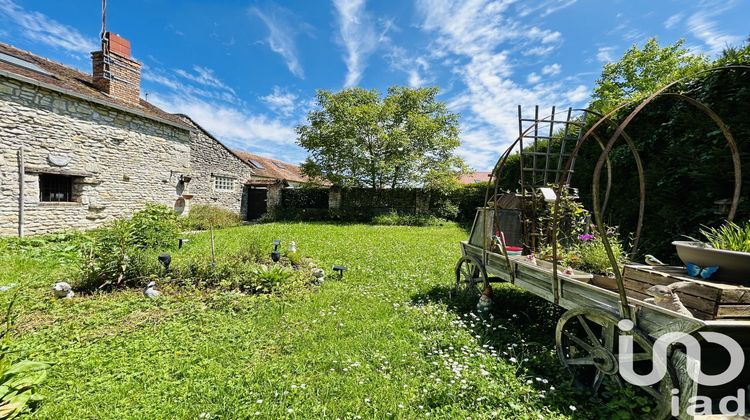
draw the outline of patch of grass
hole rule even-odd
[[[213,418],[245,418],[257,414],[265,418],[355,418],[417,417],[460,418],[600,418],[614,414],[602,402],[573,391],[554,354],[553,329],[559,309],[512,286],[499,287],[494,319],[482,321],[469,313],[475,303],[452,297],[453,267],[459,256],[459,241],[466,239],[466,232],[458,227],[404,227],[310,223],[274,223],[215,231],[217,255],[240,254],[251,243],[266,244],[267,250],[250,250],[248,258],[271,252],[273,239],[281,239],[283,250],[292,239],[297,242],[298,254],[311,257],[328,272],[327,280],[316,290],[293,294],[249,296],[229,291],[209,290],[164,284],[161,299],[147,300],[137,288],[59,300],[51,298],[49,286],[71,269],[54,254],[28,255],[26,251],[0,254],[0,285],[14,282],[20,287],[18,330],[24,332],[13,341],[16,357],[55,361],[41,392],[47,397],[35,417],[42,418],[196,418],[206,412]],[[182,250],[172,251],[173,263],[210,256],[209,234],[199,233]],[[349,267],[342,280],[334,280],[330,268],[334,263]],[[8,297],[0,292],[0,304]]]

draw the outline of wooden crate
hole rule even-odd
[[[623,282],[629,296],[642,300],[649,297],[645,290],[655,285],[667,285],[681,281],[689,281],[692,285],[680,289],[677,293],[683,303],[693,314],[698,319],[745,319],[750,318],[750,287],[735,286],[697,279],[687,275],[684,267],[654,267],[638,265],[626,265],[623,270]]]

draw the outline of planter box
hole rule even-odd
[[[547,261],[542,260],[538,260],[536,265],[529,262],[525,256],[511,258],[512,262],[516,267],[515,284],[540,296],[552,301],[554,300],[553,289],[553,283],[554,279],[552,270],[553,264]],[[558,278],[564,278],[576,280],[586,283],[590,283],[592,278],[591,274],[585,272],[574,270],[573,275],[565,275],[561,272],[566,268],[558,265]]]
[[[750,287],[745,287],[695,279],[687,275],[686,270],[682,267],[655,267],[636,265],[626,265],[623,270],[623,280],[628,296],[642,300],[649,297],[646,293],[647,289],[655,285],[667,285],[681,281],[687,281],[693,284],[676,292],[684,305],[699,319],[750,319]]]
[[[695,264],[701,267],[718,266],[718,271],[708,280],[742,285],[746,286],[750,286],[750,253],[717,249],[707,247],[700,242],[682,241],[676,241],[671,244],[676,246],[677,252],[680,259],[684,264],[691,263]]]

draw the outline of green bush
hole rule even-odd
[[[129,222],[132,233],[132,244],[138,247],[156,249],[165,249],[173,248],[176,244],[176,239],[179,233],[176,213],[171,209],[166,206],[159,204],[147,204],[144,209],[134,213]]]
[[[601,236],[597,235],[593,238],[583,242],[577,247],[577,253],[579,261],[577,268],[581,270],[596,274],[606,275],[614,272]],[[619,264],[625,262],[625,255],[622,245],[614,234],[608,237],[608,239],[615,258]]]
[[[115,220],[91,232],[91,242],[82,245],[81,272],[80,279],[74,283],[74,288],[89,291],[100,288],[111,287],[131,286],[143,279],[160,272],[160,268],[154,251],[143,247],[135,238],[133,226],[129,220]]]
[[[162,205],[148,204],[145,209],[135,213],[130,220],[114,220],[89,233],[89,240],[80,246],[82,257],[80,261],[81,267],[81,277],[73,283],[77,289],[89,291],[100,288],[132,286],[141,283],[146,279],[161,273],[162,269],[156,258],[160,250],[175,248],[179,231],[175,213],[167,207]]]
[[[230,211],[223,208],[209,205],[196,205],[191,207],[190,211],[186,217],[180,219],[180,226],[186,230],[209,230],[213,224],[213,228],[224,228],[238,226],[242,224],[242,220],[238,214]]]

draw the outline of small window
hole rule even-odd
[[[286,169],[286,166],[283,164],[279,162],[273,162],[274,165],[281,169]]]
[[[69,176],[52,174],[39,174],[40,200],[42,202],[70,202],[74,201],[72,192],[73,190],[73,178]]]
[[[219,176],[215,176],[214,181],[214,186],[215,190],[224,191],[234,191],[234,179],[232,178]]]
[[[253,159],[249,159],[249,162],[254,166],[259,169],[264,169],[264,166],[257,160]]]

